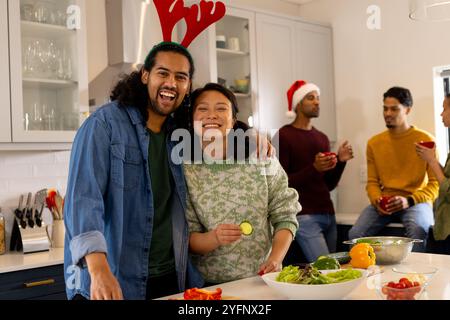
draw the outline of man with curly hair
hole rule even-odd
[[[188,255],[188,233],[185,212],[186,189],[181,165],[174,163],[169,156],[175,144],[169,138],[175,126],[172,114],[187,107],[194,71],[193,59],[187,49],[174,42],[162,42],[152,49],[141,69],[124,77],[112,91],[111,102],[101,107],[86,120],[78,131],[73,144],[65,206],[66,237],[65,242],[65,273],[68,299],[150,299],[183,291],[189,287],[202,286],[202,280],[192,267]]]

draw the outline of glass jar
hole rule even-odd
[[[0,255],[4,254],[6,251],[6,238],[5,233],[6,235],[5,224],[5,219],[3,215],[1,213],[1,207],[0,209]]]
[[[39,23],[50,24],[55,24],[56,22],[56,14],[55,5],[53,2],[42,0],[38,0],[40,1],[37,1],[34,7],[34,20]]]

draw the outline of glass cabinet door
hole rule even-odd
[[[9,36],[8,33],[7,0],[0,0],[0,44],[1,42],[0,51],[0,143],[11,143],[11,133],[10,98],[9,73],[9,54],[7,45]]]
[[[13,142],[71,142],[76,131],[89,112],[88,101],[85,23],[84,10],[84,2],[76,0],[9,0],[9,6],[10,24],[11,78],[12,101],[11,105]]]
[[[246,11],[232,8],[228,8],[226,16],[216,24],[215,32],[216,40],[215,38],[217,61],[217,79],[218,83],[223,84],[233,92],[237,98],[239,107],[238,119],[252,126],[254,125],[254,94],[256,88],[252,85],[256,83],[254,58],[255,52],[253,48],[254,30],[254,18],[253,14]]]

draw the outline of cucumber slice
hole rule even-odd
[[[247,236],[251,235],[253,232],[253,228],[250,222],[248,221],[244,221],[242,222],[241,222],[240,226],[242,234],[246,235]]]

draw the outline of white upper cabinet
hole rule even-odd
[[[331,28],[303,22],[293,19],[257,13],[256,18],[257,50],[258,71],[259,79],[258,84],[259,100],[259,116],[261,127],[266,130],[276,130],[293,121],[285,115],[288,110],[287,91],[295,80],[303,80],[317,84],[321,89],[321,109],[319,118],[313,120],[313,125],[320,130],[327,134],[331,141],[336,141],[336,120],[334,100],[332,37]]]
[[[12,136],[9,142],[72,142],[76,132],[82,122],[89,114],[88,95],[86,40],[86,30],[84,0],[8,0],[10,61],[11,111]]]
[[[210,27],[194,40],[189,49],[193,56],[197,67],[194,79],[194,87],[202,86],[208,82],[217,82],[223,84],[232,91],[236,95],[239,108],[238,119],[250,125],[257,125],[258,121],[255,117],[257,101],[257,79],[256,56],[255,16],[254,12],[231,7],[227,7],[226,16],[218,22]],[[181,40],[185,32],[185,28],[181,26],[179,37]]]
[[[295,76],[295,53],[293,44],[295,40],[295,25],[294,21],[288,19],[257,13],[256,18],[257,50],[258,74],[258,104],[259,124],[261,130],[276,130],[288,122],[285,114],[287,111],[287,99],[286,92]]]
[[[7,0],[0,0],[0,43],[2,44],[0,47],[0,143],[11,141],[10,98],[9,75],[9,58],[8,47],[6,44],[8,43],[7,6]]]
[[[317,84],[321,90],[320,103],[320,114],[319,118],[313,120],[313,125],[327,135],[331,141],[336,141],[336,120],[334,90],[334,73],[332,39],[332,33],[330,28],[304,23],[297,22],[296,25],[296,39],[295,43],[296,61],[295,76],[301,79]]]

